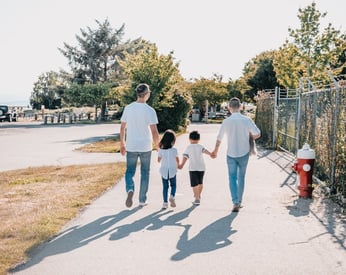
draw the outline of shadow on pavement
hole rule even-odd
[[[79,248],[86,245],[95,240],[105,235],[114,230],[113,225],[131,215],[135,213],[139,208],[135,208],[130,210],[124,210],[119,213],[115,215],[111,215],[102,217],[88,224],[84,225],[80,227],[76,226],[69,228],[62,232],[51,241],[43,246],[47,246],[44,251],[39,248],[34,250],[30,252],[31,255],[35,255],[31,260],[14,268],[9,272],[14,272],[24,270],[41,262],[45,258],[50,256],[68,252]]]
[[[184,259],[196,253],[203,253],[208,252],[222,248],[227,246],[231,244],[231,241],[228,239],[230,235],[234,234],[237,231],[231,229],[231,224],[234,219],[237,215],[237,213],[233,213],[230,215],[228,215],[217,220],[200,231],[197,235],[190,239],[188,239],[188,233],[192,225],[188,224],[183,226],[184,230],[177,244],[177,248],[179,251],[170,258],[174,261],[179,261]]]
[[[286,179],[281,183],[280,187],[289,187],[294,194],[295,198],[291,205],[285,207],[289,210],[289,214],[297,218],[302,216],[306,216],[310,215],[320,222],[322,226],[326,229],[326,232],[320,235],[328,233],[341,248],[346,250],[346,243],[345,245],[346,237],[346,223],[342,221],[345,218],[338,214],[340,211],[340,207],[334,201],[327,199],[323,194],[319,196],[323,199],[323,203],[320,202],[318,196],[317,197],[313,191],[313,195],[312,199],[308,199],[300,198],[296,186],[296,175],[291,168],[295,157],[285,152],[277,151],[263,150],[260,157],[264,157],[270,160],[274,164],[282,169],[287,175]]]
[[[130,224],[125,224],[114,229],[118,230],[112,234],[109,239],[113,241],[114,240],[118,240],[128,236],[132,233],[140,231],[144,229],[148,226],[147,230],[157,230],[165,226],[183,226],[178,222],[188,217],[191,212],[195,207],[195,205],[185,210],[177,213],[170,216],[164,220],[161,220],[160,218],[173,212],[172,210],[168,211],[159,210],[136,221]]]

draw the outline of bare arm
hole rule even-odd
[[[124,122],[122,122],[120,128],[120,153],[123,155],[125,155],[126,151],[126,143],[125,139],[126,123]]]
[[[208,150],[204,148],[203,153],[207,155],[212,156],[212,153]]]
[[[254,140],[258,139],[261,135],[260,134],[254,135],[251,134],[252,139]]]
[[[151,133],[152,131],[152,136],[155,148],[156,149],[160,148],[159,147],[159,134],[157,129],[157,125],[155,124],[151,125],[150,124]]]
[[[178,169],[179,167],[179,158],[180,157],[176,156],[176,162]]]
[[[215,146],[213,152],[211,152],[211,157],[216,158],[217,156],[217,155],[221,142],[220,140],[217,140],[215,144]]]
[[[187,160],[187,158],[185,157],[183,157],[182,162],[178,167],[180,169],[182,169],[184,166]]]

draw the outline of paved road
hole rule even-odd
[[[227,185],[227,174],[225,158],[225,146],[223,142],[217,159],[206,158],[207,169],[201,205],[196,207],[192,206],[192,191],[189,185],[188,172],[185,168],[178,173],[177,207],[162,211],[161,184],[155,152],[153,153],[149,199],[149,204],[143,208],[138,207],[138,189],[136,190],[134,207],[130,209],[124,208],[125,192],[123,179],[67,225],[57,237],[35,252],[31,260],[16,270],[15,274],[140,274],[148,275],[165,274],[191,275],[220,274],[346,274],[346,226],[332,214],[335,210],[333,204],[314,195],[314,199],[299,199],[295,186],[295,178],[290,169],[292,159],[281,153],[261,150],[258,157],[251,157],[248,169],[244,201],[245,207],[238,213],[231,213],[232,206]],[[116,134],[117,125],[99,125],[95,126],[41,129],[16,129],[22,137],[40,136],[35,131],[46,133],[51,137],[56,137],[56,142],[46,147],[60,145],[66,156],[72,156],[67,150],[96,137]],[[212,149],[214,144],[218,125],[192,124],[189,130],[198,129],[201,133],[201,141],[207,148]],[[183,135],[178,138],[176,146],[181,154],[188,142],[188,135]],[[51,157],[53,163],[58,158],[52,154],[43,154],[42,158]],[[11,130],[5,134],[1,134],[1,138],[11,134]],[[67,164],[79,158],[71,158]]]
[[[91,142],[113,136],[119,134],[120,125],[116,124],[102,124],[92,125],[84,124],[76,125],[72,124],[48,125],[43,126],[41,123],[31,123],[27,124],[18,122],[20,123],[0,123],[0,151],[2,156],[6,156],[5,158],[1,157],[0,164],[0,171],[24,168],[31,166],[52,165],[66,165],[84,163],[89,163],[110,162],[119,160],[119,154],[92,153],[92,154],[73,150]]]

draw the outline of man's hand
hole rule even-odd
[[[125,145],[120,145],[120,151],[121,155],[125,156],[126,152],[126,148]]]

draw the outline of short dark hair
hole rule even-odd
[[[234,97],[230,99],[229,103],[229,107],[234,108],[240,108],[241,106],[240,99],[236,97]]]
[[[137,85],[136,90],[137,95],[143,95],[149,92],[151,92],[148,84],[142,83],[141,83]]]
[[[189,138],[189,139],[194,140],[200,140],[200,133],[199,135],[198,131],[192,131],[191,133],[190,131]]]

